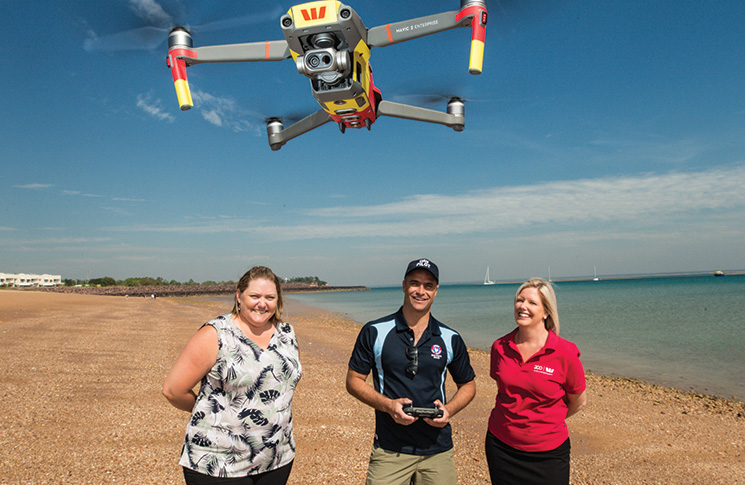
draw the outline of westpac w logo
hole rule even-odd
[[[325,18],[326,12],[326,6],[322,6],[319,8],[313,7],[309,9],[301,9],[302,15],[305,21],[316,20]]]
[[[534,371],[535,372],[550,376],[552,376],[554,373],[556,369],[552,367],[544,366],[537,364],[535,364],[533,369]]]

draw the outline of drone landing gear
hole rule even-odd
[[[372,121],[368,118],[367,117],[364,121],[365,126],[369,132],[371,129]],[[340,122],[339,121],[338,126],[342,135],[346,130],[346,126],[344,122]]]
[[[324,110],[319,110],[285,129],[283,124],[279,118],[270,118],[267,122],[267,129],[268,139],[270,146],[273,151],[277,151],[288,141],[331,121],[330,117]]]
[[[458,132],[464,131],[464,116],[465,112],[463,99],[457,98],[452,98],[448,103],[446,113],[419,107],[392,102],[384,100],[379,103],[377,111],[377,116],[386,116],[440,124],[447,126]]]

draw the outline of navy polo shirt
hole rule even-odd
[[[359,334],[348,365],[351,370],[364,375],[372,373],[374,390],[392,399],[409,398],[416,407],[434,407],[433,401],[439,399],[443,404],[447,402],[445,384],[448,370],[456,384],[465,384],[475,378],[466,346],[459,334],[430,315],[429,325],[417,343],[418,355],[418,373],[413,377],[407,377],[405,369],[409,361],[406,354],[407,347],[413,344],[414,333],[407,325],[401,307],[396,313],[365,324]],[[417,455],[432,455],[453,448],[450,423],[443,428],[431,427],[421,419],[408,426],[397,424],[389,414],[376,410],[376,427],[375,444],[386,450]]]

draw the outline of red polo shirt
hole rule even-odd
[[[579,359],[580,353],[576,345],[560,337],[551,331],[544,347],[524,363],[514,341],[517,329],[492,343],[490,376],[497,381],[498,387],[495,406],[489,418],[489,431],[501,441],[514,448],[530,452],[549,451],[557,448],[569,437],[565,421],[568,408],[566,394],[579,394],[585,390],[586,385],[583,367]]]

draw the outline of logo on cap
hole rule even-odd
[[[421,259],[416,265],[417,267],[421,267],[430,268],[430,262],[426,259]]]

